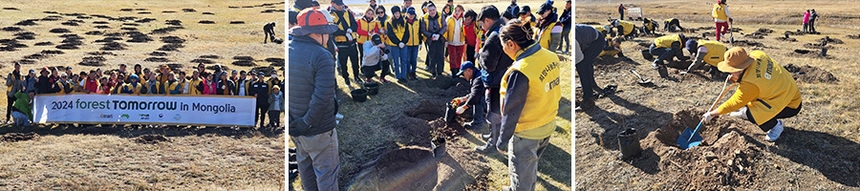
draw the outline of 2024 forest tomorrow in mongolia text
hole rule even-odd
[[[190,106],[186,103],[180,103],[176,101],[127,101],[115,100],[93,101],[81,101],[81,98],[74,101],[55,101],[51,102],[52,107],[51,110],[60,110],[83,109],[114,110],[170,110],[168,111],[177,110],[177,105],[181,111],[190,111],[212,112],[215,114],[223,112],[236,113],[236,107],[230,104],[216,105],[210,105],[198,103],[191,103]]]

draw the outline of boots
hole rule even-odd
[[[475,146],[475,150],[480,153],[488,154],[496,152],[496,148],[494,144],[490,143],[488,143],[482,146],[476,147]]]
[[[595,105],[593,98],[584,98],[577,106],[574,110],[578,112],[587,111],[594,107]]]

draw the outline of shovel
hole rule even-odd
[[[630,69],[629,71],[638,77],[639,81],[637,83],[641,85],[645,85],[650,84],[652,83],[650,79],[646,80],[641,77],[634,69]]]
[[[704,117],[698,124],[695,129],[685,128],[684,132],[681,134],[676,142],[681,149],[685,150],[689,148],[694,147],[699,145],[703,139],[698,133],[698,131],[705,121]],[[727,88],[725,87],[732,75],[729,75],[723,85],[723,90],[708,110],[709,113],[716,105],[730,89],[736,85],[736,82]]]

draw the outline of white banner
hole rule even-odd
[[[174,95],[168,96],[126,95],[82,94],[71,94],[67,95],[36,95],[33,106],[35,123],[76,123],[161,124],[196,125],[247,126],[254,126],[256,101],[255,97],[223,96],[186,96]]]

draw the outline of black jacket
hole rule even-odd
[[[235,82],[229,79],[225,79],[227,80],[220,80],[219,83],[216,88],[216,95],[236,95],[235,86]]]
[[[256,95],[257,102],[257,106],[267,106],[268,102],[268,83],[264,81],[255,81],[255,82],[251,84],[251,86],[249,90],[250,96],[254,96]]]
[[[481,77],[486,88],[499,88],[501,83],[502,78],[507,69],[512,65],[513,61],[511,58],[504,53],[498,31],[501,26],[503,21],[500,19],[493,24],[485,35],[486,39],[480,51],[480,59],[483,63],[481,65]]]
[[[466,104],[471,105],[481,104],[485,104],[484,96],[485,92],[485,88],[483,83],[481,79],[477,77],[477,71],[475,71],[473,75],[474,75],[471,81],[470,80],[471,85],[471,89],[470,93],[466,95],[466,100],[467,98]]]
[[[38,82],[36,82],[36,93],[39,94],[54,93],[58,92],[53,89],[57,89],[54,83],[51,83],[51,81],[50,77],[44,76],[39,76],[38,78]]]

